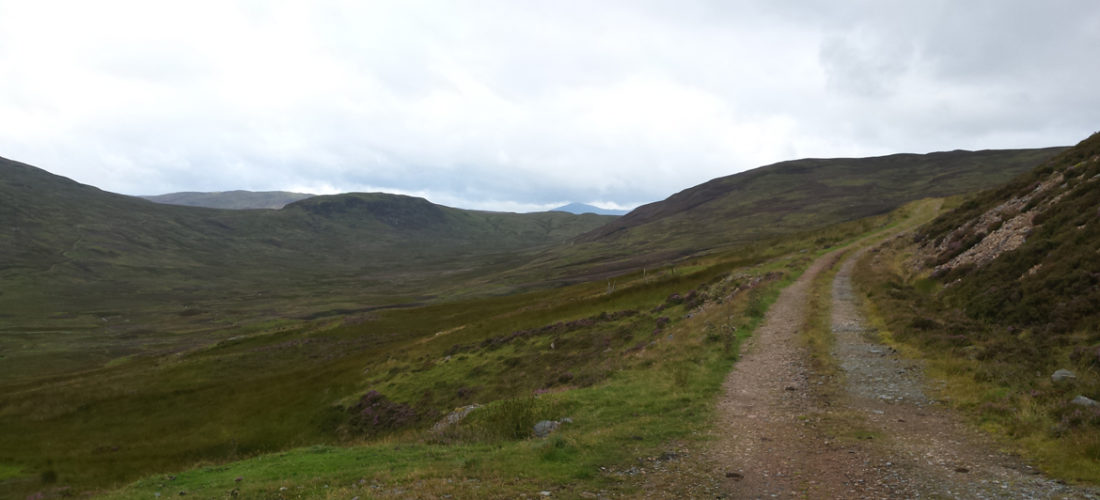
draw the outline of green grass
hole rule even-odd
[[[737,345],[759,321],[761,316],[740,316],[733,320],[742,327],[730,348],[711,349],[718,342],[707,339],[715,323],[752,306],[762,312],[786,282],[771,281],[760,293],[709,308],[669,329],[650,345],[629,355],[633,359],[595,385],[499,401],[470,415],[444,438],[426,434],[428,441],[446,440],[448,444],[427,444],[415,434],[385,439],[382,443],[351,447],[314,447],[258,457],[217,467],[203,467],[180,473],[170,482],[160,475],[133,484],[106,498],[137,498],[168,491],[204,496],[222,495],[236,487],[245,496],[275,496],[281,487],[309,498],[360,494],[375,483],[389,490],[414,488],[423,496],[439,491],[463,497],[507,498],[548,489],[570,497],[584,490],[615,489],[628,492],[631,487],[605,472],[607,468],[628,464],[675,439],[693,439],[693,432],[701,436],[713,412],[712,402],[737,354]],[[574,420],[545,440],[527,438],[534,419],[568,417]]]
[[[21,467],[7,464],[0,464],[0,480],[5,480],[11,478],[19,477],[23,472]]]
[[[829,397],[834,396],[843,390],[843,372],[832,352],[835,341],[832,329],[831,308],[832,282],[837,272],[839,263],[852,251],[848,249],[833,256],[827,268],[821,271],[811,284],[810,293],[807,309],[805,323],[800,330],[800,338],[809,354],[813,371],[822,383],[819,393]]]

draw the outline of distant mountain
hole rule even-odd
[[[279,191],[257,192],[238,190],[221,192],[181,192],[139,197],[158,203],[175,205],[227,209],[279,209],[290,203],[315,196],[310,194]]]
[[[571,203],[566,205],[552,209],[551,211],[561,212],[565,212],[579,215],[588,213],[600,215],[610,215],[619,216],[624,215],[629,211],[623,210],[604,209],[590,205],[581,203]]]

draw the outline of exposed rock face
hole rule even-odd
[[[1033,226],[1034,212],[1030,211],[1018,215],[1006,221],[997,229],[983,238],[980,242],[947,263],[937,267],[937,270],[944,268],[954,268],[962,265],[973,264],[977,266],[982,266],[1004,253],[1015,249],[1023,245]]]
[[[470,413],[482,407],[479,403],[457,408],[442,419],[434,424],[432,428],[433,432],[440,432],[462,421]]]
[[[1065,189],[1065,178],[1062,172],[1054,172],[1045,180],[1037,185],[1027,194],[1013,198],[989,210],[976,219],[956,229],[936,243],[926,244],[921,253],[925,255],[940,255],[949,254],[952,250],[975,236],[980,236],[980,240],[947,262],[936,266],[935,271],[944,272],[965,265],[984,266],[1004,253],[1021,247],[1034,227],[1034,217],[1061,199],[1062,194],[1050,197],[1040,203],[1030,206],[1033,200],[1053,189]]]

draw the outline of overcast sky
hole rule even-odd
[[[314,192],[383,191],[418,195],[454,207],[518,211],[542,209],[573,201],[623,208],[654,201],[707,180],[778,161],[806,157],[868,156],[902,152],[1071,145],[1100,128],[1100,1],[1076,1],[684,1],[302,1],[0,1],[0,154],[110,191],[132,194],[243,189]]]

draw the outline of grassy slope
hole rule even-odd
[[[365,270],[375,271],[397,267],[407,269],[475,256],[508,252],[561,241],[613,218],[555,213],[519,214],[467,211],[438,206],[421,199],[385,194],[355,194],[317,197],[297,202],[280,211],[230,211],[161,205],[100,191],[16,162],[2,160],[0,183],[0,218],[6,230],[0,236],[0,251],[6,275],[21,273],[41,280],[62,282],[68,286],[122,275],[140,287],[143,280],[173,281],[188,277],[216,281],[271,279],[265,271],[274,265],[291,275],[344,274]]]
[[[101,191],[16,162],[0,160],[0,295],[0,347],[7,362],[0,364],[0,379],[95,366],[116,357],[210,342],[210,335],[248,323],[341,316],[395,304],[420,302],[490,270],[512,267],[523,261],[522,251],[560,242],[612,219],[603,216],[556,213],[516,214],[457,210],[410,197],[376,194],[354,194],[310,198],[277,211],[234,211],[162,205]]]
[[[418,408],[428,392],[445,408],[478,401],[496,401],[459,425],[442,433],[413,429],[392,436],[351,447],[309,447],[218,466],[206,466],[176,474],[151,476],[114,493],[108,498],[141,498],[157,492],[215,496],[236,490],[243,496],[272,497],[291,495],[318,497],[397,495],[411,489],[423,496],[449,494],[461,498],[511,498],[548,489],[565,498],[596,491],[632,492],[623,471],[675,447],[678,441],[699,439],[710,417],[714,399],[744,337],[750,333],[780,289],[796,277],[824,248],[802,253],[814,239],[843,240],[894,222],[882,217],[788,240],[767,254],[724,254],[695,262],[691,272],[663,269],[649,275],[624,277],[610,295],[601,282],[532,295],[518,304],[513,297],[489,300],[504,307],[477,307],[481,311],[501,311],[505,330],[526,331],[547,321],[592,318],[592,324],[575,329],[553,328],[501,342],[494,341],[512,336],[491,336],[489,342],[475,342],[490,332],[477,333],[478,323],[452,327],[410,344],[416,347],[361,376],[361,391],[372,388]],[[535,419],[567,417],[574,419],[549,440],[525,439]],[[600,312],[637,311],[636,315],[600,320]],[[669,300],[669,293],[678,293],[685,301]],[[520,436],[510,435],[510,428],[524,429]],[[528,396],[532,391],[544,393],[535,400]]]
[[[640,266],[675,255],[688,254],[735,244],[741,244],[887,212],[913,200],[960,194],[1000,184],[1042,162],[1065,148],[1022,150],[958,151],[923,154],[901,154],[879,157],[851,159],[807,159],[784,162],[713,180],[678,193],[664,201],[640,207],[629,214],[582,236],[568,254],[583,265],[585,259],[599,258],[605,262],[621,260],[623,266]],[[554,256],[555,266],[570,260]]]
[[[535,290],[554,284],[583,282],[656,266],[762,236],[812,228],[891,208],[913,198],[995,182],[1023,162],[1052,153],[1050,149],[905,155],[857,160],[798,160],[712,181],[622,218],[631,228],[619,231],[620,220],[605,228],[611,235],[567,245],[551,245],[616,219],[558,213],[506,214],[454,210],[407,197],[363,194],[309,198],[277,211],[233,211],[167,206],[103,192],[12,161],[0,160],[0,277],[5,283],[0,300],[4,331],[0,344],[7,362],[0,367],[0,380],[98,366],[124,356],[166,352],[215,340],[240,327],[260,328],[275,318],[285,323],[368,314],[374,309],[452,298]],[[768,239],[754,239],[752,245],[767,246]]]
[[[880,225],[886,221],[863,221],[788,241],[753,254],[738,252],[714,256],[684,265],[621,277],[612,293],[600,282],[524,294],[378,312],[366,322],[270,328],[177,355],[135,359],[97,370],[8,388],[0,400],[0,425],[9,431],[0,436],[0,463],[19,472],[4,487],[21,494],[67,486],[83,489],[110,485],[144,473],[165,472],[200,461],[222,462],[294,446],[383,440],[379,448],[321,449],[332,461],[307,450],[223,469],[219,467],[180,475],[181,487],[210,496],[224,485],[210,478],[228,473],[253,477],[252,492],[271,491],[298,477],[301,485],[344,484],[364,475],[406,482],[421,476],[443,480],[469,476],[486,482],[510,477],[510,470],[527,470],[510,492],[575,480],[589,486],[614,487],[615,480],[593,473],[597,466],[620,466],[704,425],[713,397],[744,333],[750,331],[781,284],[797,275],[815,254],[813,241],[838,241]],[[482,422],[422,444],[419,430],[456,405],[528,396],[545,390],[551,404],[531,418],[573,416],[577,425],[548,451],[545,444],[500,437],[498,419],[482,416]],[[375,428],[355,421],[354,405],[367,390],[378,390],[395,404],[408,405],[416,417]],[[145,494],[165,481],[158,475],[134,487]],[[464,465],[460,475],[451,467],[456,463]],[[668,300],[674,292],[685,298]]]
[[[981,425],[1025,448],[1046,470],[1066,479],[1100,480],[1100,411],[1068,403],[1079,393],[1100,400],[1100,259],[1097,254],[1100,243],[1100,133],[999,189],[974,197],[924,228],[917,237],[924,246],[900,241],[869,260],[857,277],[868,292],[875,310],[894,340],[931,360],[932,372],[946,380],[945,396],[969,411]],[[930,268],[914,268],[913,261],[930,266],[943,263],[978,243],[986,231],[977,232],[972,222],[993,208],[1028,195],[1043,181],[1061,175],[1051,190],[1022,207],[1023,211],[1034,209],[1041,212],[1035,219],[1037,225],[1020,248],[1003,254],[985,266],[962,266],[933,278]],[[1052,371],[1068,367],[1077,373],[1077,380],[1056,385],[1049,379]],[[1021,212],[1015,209],[1002,218],[1010,218]]]
[[[236,190],[224,192],[181,192],[147,196],[141,196],[141,198],[158,203],[174,205],[227,209],[280,209],[286,205],[316,195],[281,191],[259,192]]]

